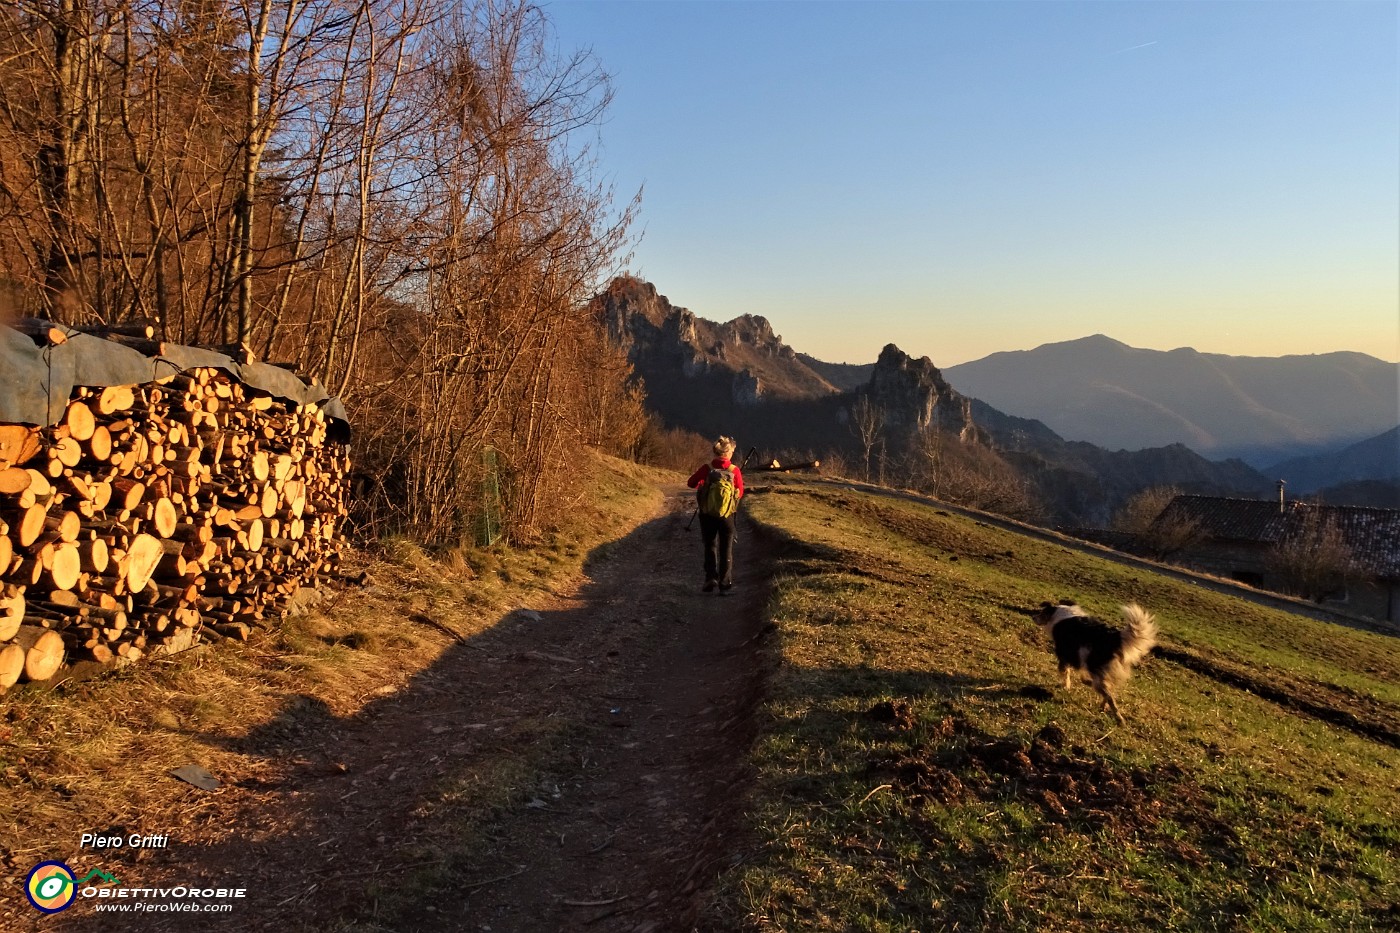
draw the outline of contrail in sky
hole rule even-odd
[[[1121,54],[1135,50],[1144,48],[1158,44],[1157,39],[1149,42],[1122,49],[1110,54],[1116,55]]]

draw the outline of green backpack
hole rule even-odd
[[[737,512],[739,498],[735,482],[733,467],[726,469],[711,467],[704,483],[699,492],[699,509],[702,514],[713,517],[728,518]]]

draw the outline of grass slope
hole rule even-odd
[[[749,514],[770,531],[782,556],[770,614],[777,627],[775,672],[753,756],[758,783],[749,806],[758,854],[726,877],[710,918],[716,928],[802,930],[1368,930],[1400,927],[1400,771],[1400,641],[1275,611],[912,503],[791,481],[749,498]],[[1097,615],[1116,618],[1118,604],[1134,599],[1157,614],[1164,649],[1141,666],[1119,700],[1129,724],[1115,728],[1087,685],[1063,692],[1044,635],[1016,609],[1070,596]]]

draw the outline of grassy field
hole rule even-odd
[[[749,514],[769,531],[781,559],[771,613],[777,628],[773,680],[753,757],[757,785],[749,806],[755,854],[725,878],[710,919],[720,929],[791,930],[1359,930],[1400,929],[1400,641],[1279,612],[908,502],[792,480],[749,497]],[[1063,692],[1045,637],[1019,609],[1071,597],[1095,614],[1116,618],[1118,604],[1135,599],[1158,616],[1163,650],[1145,661],[1119,699],[1128,725],[1116,728],[1087,685]]]

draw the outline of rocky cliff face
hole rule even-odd
[[[928,358],[914,359],[893,345],[887,346],[862,385],[841,390],[817,371],[820,363],[801,356],[781,340],[765,317],[746,314],[724,323],[710,322],[670,303],[652,284],[633,278],[617,278],[594,304],[613,341],[627,348],[633,367],[644,379],[652,403],[668,421],[707,433],[705,411],[719,410],[742,423],[762,424],[766,438],[782,437],[785,446],[818,449],[840,448],[851,442],[850,409],[862,395],[881,409],[888,432],[897,439],[934,425],[971,443],[985,440],[972,418],[971,401],[954,390]],[[781,410],[784,423],[774,425],[771,416]]]
[[[690,377],[705,372],[706,362],[699,350],[695,316],[685,309],[675,307],[650,283],[628,278],[617,278],[609,285],[608,289],[593,300],[593,309],[606,328],[610,339],[615,345],[626,347],[634,367],[645,361],[672,365]]]
[[[727,394],[735,405],[751,406],[770,398],[789,399],[833,394],[838,390],[799,360],[764,317],[746,314],[722,324],[699,318],[685,308],[675,306],[650,283],[630,277],[620,277],[595,299],[594,306],[614,343],[627,347],[630,361],[651,387],[676,376],[692,379],[712,374],[728,382]]]
[[[861,392],[883,411],[890,427],[908,434],[919,432],[932,426],[958,437],[966,443],[983,443],[986,438],[973,420],[971,399],[963,396],[951,387],[927,356],[915,360],[892,343],[884,347],[872,371],[869,383]]]

